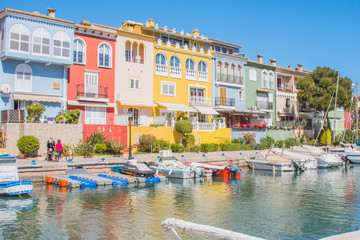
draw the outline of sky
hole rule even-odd
[[[277,59],[277,66],[287,67],[291,65],[294,69],[298,63],[303,64],[304,69],[313,70],[318,66],[331,68],[340,71],[341,77],[348,77],[354,82],[360,82],[360,14],[360,0],[249,0],[207,1],[185,0],[179,1],[135,0],[131,1],[115,0],[87,0],[14,0],[10,1],[0,0],[1,9],[6,8],[11,8],[31,12],[36,11],[46,15],[48,7],[56,9],[56,17],[80,23],[83,19],[99,24],[115,27],[121,26],[124,20],[131,20],[144,23],[151,18],[162,27],[166,26],[170,29],[182,30],[191,33],[196,27],[202,35],[220,40],[237,44],[242,46],[241,53],[245,53],[250,60],[257,60],[256,54],[263,54],[265,63],[269,63],[269,58]]]

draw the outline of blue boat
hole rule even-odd
[[[16,157],[8,154],[3,154],[5,155],[0,155],[0,195],[18,195],[29,194],[32,192],[33,188],[33,182],[30,180],[19,180],[18,172],[18,168],[16,162]]]

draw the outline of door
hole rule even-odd
[[[96,73],[85,73],[85,96],[90,97],[98,97],[98,74]]]
[[[258,109],[267,109],[267,94],[265,93],[257,93],[257,105]]]
[[[220,105],[225,106],[226,106],[226,88],[220,88]]]
[[[204,89],[198,88],[190,88],[190,104],[195,105],[205,105],[205,99],[204,97],[205,93]]]

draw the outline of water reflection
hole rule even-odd
[[[0,239],[158,239],[168,239],[160,225],[163,220],[171,217],[248,234],[268,239],[315,239],[358,229],[360,225],[360,210],[359,187],[360,165],[348,169],[312,170],[301,173],[277,173],[248,170],[240,181],[220,177],[208,179],[169,180],[163,183],[146,185],[133,185],[126,187],[100,187],[96,189],[68,189],[50,185],[40,184],[35,185],[35,195],[29,198],[0,198]],[[181,233],[184,239],[194,239],[194,235]]]

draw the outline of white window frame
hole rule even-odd
[[[84,75],[84,94],[85,96],[93,94],[98,97],[99,85],[99,73],[97,72],[88,72],[86,71]]]
[[[32,35],[32,53],[35,55],[50,56],[51,52],[51,36],[49,32],[49,31],[44,28],[38,28],[36,29],[35,29]],[[40,46],[40,52],[35,52],[34,50],[34,46],[36,45]],[[48,53],[44,53],[43,51],[43,47],[48,47],[49,51]],[[35,37],[39,37],[40,39],[40,43],[36,43],[35,41]],[[44,39],[48,39],[49,43],[48,44],[44,44]]]
[[[270,89],[274,89],[274,73],[271,71],[269,71],[268,74],[268,88]]]
[[[3,23],[1,27],[0,38],[0,51],[4,51],[5,41],[5,23]]]
[[[264,70],[263,70],[261,74],[261,85],[263,89],[268,89],[269,87],[269,75],[268,71]],[[265,78],[265,83],[264,80],[264,76]]]
[[[98,66],[104,68],[112,68],[112,49],[110,45],[106,42],[103,42],[98,45],[98,49],[97,56]],[[100,61],[100,49],[102,46],[106,46],[108,48],[109,52],[109,66],[105,65],[105,53],[102,53],[103,57],[103,63],[101,66]]]
[[[53,57],[66,59],[70,59],[72,57],[71,53],[71,39],[69,35],[67,33],[63,32],[58,32],[54,35],[52,43],[52,53]],[[69,56],[64,56],[64,54],[63,54],[66,49],[69,53]],[[55,43],[55,41],[60,41],[60,46],[56,46]],[[56,55],[55,52],[59,49],[60,51],[60,55]],[[64,43],[68,43],[69,45],[68,47],[64,46]]]
[[[129,88],[131,89],[136,89],[134,90],[139,89],[140,89],[140,79],[136,78],[130,78],[129,81]]]
[[[257,79],[257,73],[255,69],[250,69],[249,72],[249,80],[251,81],[255,81],[256,83]]]
[[[243,94],[244,94],[243,90],[238,90],[238,100],[243,100]],[[240,94],[241,92],[241,96],[240,98]]]
[[[21,24],[15,24],[11,27],[9,37],[9,51],[15,52],[26,53],[30,54],[30,31],[25,25]],[[11,36],[12,32],[17,26],[19,29],[19,37],[18,39],[12,39]],[[11,46],[11,42],[14,41],[15,41],[19,43],[18,49],[12,49]],[[25,51],[21,50],[21,44],[23,44],[26,43],[28,44],[28,48],[27,51]],[[21,35],[28,36],[28,41],[25,41],[21,40]]]
[[[85,124],[93,124],[106,125],[106,108],[104,107],[94,107],[86,106],[85,109]]]
[[[20,64],[16,67],[14,77],[15,75],[14,87],[14,91],[19,92],[32,92],[32,70],[30,66],[26,64]],[[25,84],[25,80],[26,81],[24,77],[25,76],[24,73],[26,73],[26,72],[30,74],[30,79],[28,83],[29,84],[29,88],[28,89],[22,86],[26,85]],[[21,82],[22,87],[20,87],[17,78],[18,77],[17,73],[19,70],[19,73],[21,69],[22,70],[23,76]],[[23,71],[25,70],[30,70],[28,71]]]
[[[164,81],[161,81],[161,93],[159,94],[166,96],[176,96],[176,83]],[[174,94],[164,93],[163,89],[164,85],[172,85],[174,88]]]
[[[75,51],[76,53],[76,61],[73,61],[74,64],[77,64],[86,65],[86,52],[87,48],[86,43],[82,38],[78,37],[74,39],[73,53],[73,55]],[[78,61],[78,53],[77,44],[74,43],[77,41],[79,41],[83,46],[83,51],[82,62]]]

